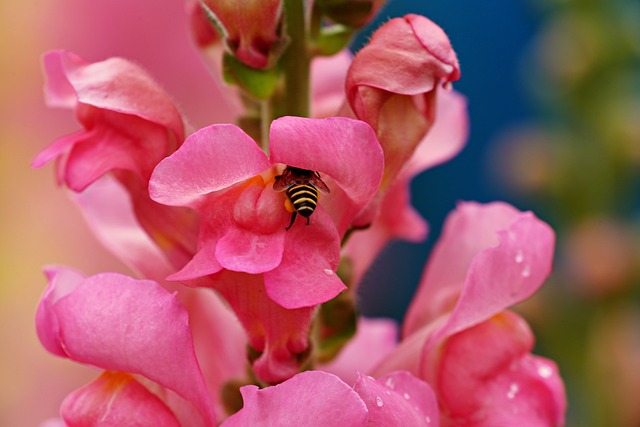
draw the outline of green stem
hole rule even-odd
[[[285,14],[285,26],[289,39],[289,43],[283,55],[281,63],[284,80],[284,88],[274,98],[272,114],[275,118],[288,115],[308,117],[310,109],[310,85],[309,81],[310,71],[310,56],[308,50],[304,0],[284,0]]]

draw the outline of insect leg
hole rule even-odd
[[[289,230],[293,225],[297,215],[297,211],[292,212],[291,221],[288,227],[285,228],[285,230]]]

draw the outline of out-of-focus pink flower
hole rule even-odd
[[[63,403],[61,415],[68,425],[83,425],[97,419],[108,419],[117,425],[119,420],[138,416],[140,422],[147,422],[150,415],[161,425],[185,425],[204,426],[214,424],[214,415],[209,395],[195,355],[187,313],[174,296],[152,281],[132,279],[116,273],[104,273],[86,278],[76,271],[62,268],[47,269],[49,284],[38,307],[36,321],[38,335],[45,348],[53,354],[109,371],[93,383],[71,394]],[[142,376],[136,378],[128,374]]]
[[[533,345],[533,337],[526,323],[519,317],[504,309],[527,298],[540,287],[550,272],[553,254],[554,235],[550,227],[529,212],[523,213],[504,203],[481,204],[463,203],[446,221],[441,239],[436,244],[417,293],[408,311],[403,328],[404,337],[398,348],[374,370],[378,374],[403,368],[432,384],[438,397],[444,425],[486,426],[493,425],[553,426],[562,424],[566,405],[563,385],[554,364],[546,359],[530,355]],[[486,391],[480,395],[476,392],[480,386]]]
[[[383,147],[385,155],[385,171],[382,184],[383,189],[389,186],[409,159],[434,122],[436,109],[435,105],[439,86],[457,80],[460,74],[457,58],[444,31],[425,17],[410,14],[402,18],[390,19],[373,34],[369,43],[355,55],[346,79],[346,94],[348,102],[356,117],[369,123],[375,131]]]
[[[334,297],[346,288],[335,272],[338,266],[341,234],[375,194],[382,174],[382,152],[371,128],[363,122],[345,118],[315,120],[285,116],[272,122],[269,158],[249,136],[233,125],[215,125],[201,130],[188,137],[180,149],[159,164],[150,180],[150,193],[154,200],[171,205],[192,207],[201,213],[200,234],[197,253],[185,267],[169,278],[193,284],[215,287],[233,307],[248,333],[251,346],[263,355],[254,362],[254,369],[263,381],[275,382],[285,380],[299,369],[299,357],[308,347],[308,327],[315,306]],[[280,164],[320,172],[332,194],[323,196],[307,227],[300,220],[289,230],[285,230],[291,215],[285,208],[286,194],[273,190],[274,177]]]
[[[334,375],[319,371],[305,371],[278,385],[259,390],[257,386],[247,386],[240,389],[245,403],[243,408],[225,421],[224,426],[308,425],[339,426],[438,426],[439,420],[438,408],[433,392],[427,384],[405,372],[394,372],[376,380],[370,377],[360,375],[352,388]]]
[[[228,48],[240,61],[254,68],[264,68],[270,66],[274,55],[279,54],[284,46],[283,21],[283,15],[282,0],[255,0],[245,1],[241,3],[234,0],[202,0],[201,3],[222,34]]]

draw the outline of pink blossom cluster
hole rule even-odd
[[[65,50],[45,54],[46,100],[50,106],[70,109],[81,129],[54,142],[34,158],[36,168],[54,160],[58,182],[67,187],[100,241],[131,268],[135,278],[110,272],[88,276],[62,265],[45,269],[48,283],[37,310],[37,333],[44,347],[53,354],[103,371],[93,382],[71,393],[61,404],[60,417],[49,424],[63,426],[256,426],[260,425],[413,426],[562,426],[566,404],[562,381],[554,362],[531,354],[535,339],[525,320],[508,308],[534,294],[550,272],[554,247],[554,231],[531,212],[521,212],[506,203],[462,203],[449,215],[400,330],[392,320],[340,316],[341,307],[354,314],[357,286],[383,247],[394,238],[418,242],[426,237],[427,224],[411,206],[409,183],[415,175],[454,156],[464,145],[468,130],[465,98],[450,87],[461,76],[457,58],[444,31],[423,16],[411,15],[386,21],[355,56],[344,51],[332,57],[316,56],[311,62],[311,117],[286,115],[269,119],[260,138],[235,124],[215,124],[192,132],[172,99],[145,70],[125,59],[113,58],[91,63]],[[247,68],[263,73],[277,66],[289,43],[283,16],[290,1],[239,2],[207,0],[193,11],[192,22],[198,44],[207,55],[215,45]],[[294,207],[287,193],[273,188],[287,166],[315,172],[331,191],[320,198],[308,223],[300,217],[287,229]],[[317,1],[314,6],[335,18],[328,1]],[[241,88],[229,87],[229,96],[240,97]]]

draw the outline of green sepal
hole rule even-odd
[[[334,22],[356,28],[360,28],[366,24],[370,18],[374,3],[373,0],[367,1],[339,0],[317,0],[313,7],[318,7],[324,15]]]
[[[278,83],[278,73],[275,68],[269,69],[257,69],[247,66],[236,58],[231,53],[225,52],[223,59],[223,74],[224,80],[228,83],[237,85],[250,95],[257,99],[264,100],[270,98],[275,91]]]
[[[314,53],[326,56],[334,55],[347,47],[351,40],[355,32],[353,28],[343,25],[338,24],[327,27],[321,29],[315,42],[315,48]]]
[[[315,350],[316,361],[323,363],[327,363],[336,357],[340,351],[351,339],[355,335],[357,327],[357,313],[354,300],[349,292],[344,292],[335,298],[321,305],[316,319],[315,330],[316,343]]]

